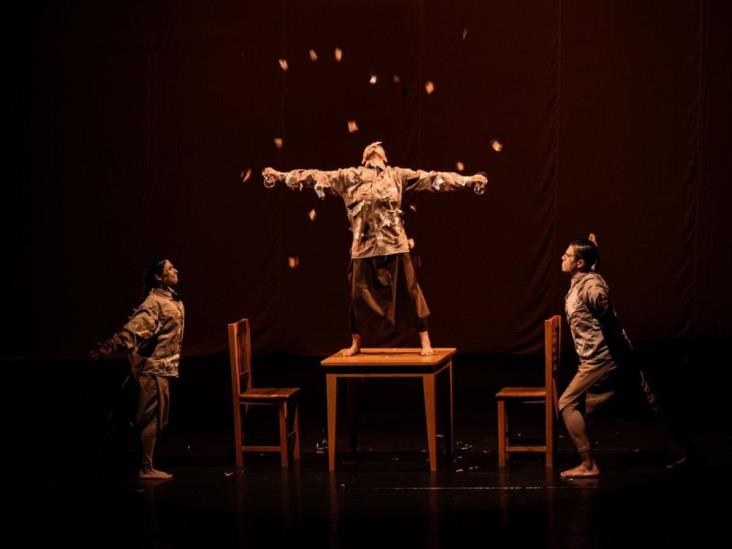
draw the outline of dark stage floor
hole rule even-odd
[[[166,482],[139,482],[135,477],[134,444],[124,425],[105,421],[122,379],[122,365],[52,363],[10,368],[5,403],[14,420],[7,451],[12,490],[6,493],[6,539],[20,536],[21,546],[58,545],[108,547],[289,547],[294,545],[337,547],[421,547],[494,546],[602,547],[633,546],[659,547],[710,546],[726,537],[730,482],[728,472],[732,439],[724,417],[723,378],[703,392],[692,384],[704,366],[701,358],[654,356],[647,365],[671,414],[691,436],[702,455],[696,467],[670,473],[663,466],[678,455],[677,447],[651,414],[636,402],[623,401],[599,414],[592,425],[602,477],[596,480],[561,481],[556,472],[546,472],[539,456],[518,456],[505,473],[496,469],[495,402],[493,395],[501,385],[529,382],[541,373],[534,358],[457,357],[455,375],[457,455],[431,474],[427,467],[419,386],[415,383],[393,384],[365,383],[359,392],[360,428],[359,453],[349,454],[347,433],[339,437],[339,471],[328,474],[326,454],[319,452],[325,433],[324,383],[315,359],[261,358],[261,382],[303,386],[303,461],[283,472],[275,455],[248,455],[244,472],[233,469],[225,357],[190,359],[173,396],[173,420],[158,449],[158,466],[176,474]],[[522,437],[532,438],[539,416],[527,409],[517,417],[525,428],[516,428]],[[560,429],[559,470],[576,462],[570,443]],[[33,407],[24,400],[31,388],[40,400]],[[254,418],[262,426],[274,418]],[[265,438],[271,433],[262,428],[257,434]]]

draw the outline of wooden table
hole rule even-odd
[[[446,373],[449,381],[449,420],[445,435],[449,455],[454,451],[453,422],[453,389],[452,356],[456,353],[456,348],[435,348],[432,356],[419,356],[419,348],[363,348],[359,354],[351,357],[343,357],[343,349],[320,362],[325,369],[327,389],[328,438],[329,471],[335,471],[337,398],[337,384],[340,379],[369,379],[374,378],[385,379],[422,378],[430,470],[437,471],[437,423],[436,388],[437,376],[442,373]]]

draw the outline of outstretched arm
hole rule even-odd
[[[449,192],[466,188],[472,188],[476,194],[483,194],[486,185],[488,181],[487,176],[482,172],[471,176],[467,176],[452,172],[443,172],[416,170],[404,170],[405,183],[404,188],[405,191]]]
[[[136,310],[120,331],[116,333],[109,339],[103,342],[97,344],[97,348],[90,352],[91,357],[95,359],[105,358],[117,350],[131,350],[137,347],[145,340],[153,336],[158,330],[159,326],[157,314],[150,308],[143,305]]]
[[[287,172],[280,172],[270,167],[266,167],[262,173],[265,186],[269,188],[273,187],[277,182],[284,182],[287,187],[292,189],[313,188],[320,198],[324,198],[327,191],[337,194],[341,194],[348,179],[348,170],[343,170],[325,171],[309,169],[298,169]]]

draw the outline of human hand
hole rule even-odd
[[[110,356],[114,350],[111,345],[105,342],[101,343],[97,342],[97,348],[90,351],[89,354],[92,359],[97,360],[106,358]]]
[[[262,172],[264,184],[267,188],[271,188],[281,179],[282,173],[270,167],[265,167]]]
[[[482,195],[485,191],[485,187],[488,183],[488,179],[485,173],[479,172],[471,177],[470,181],[473,186],[473,189],[476,194]]]

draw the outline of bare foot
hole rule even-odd
[[[429,356],[434,354],[434,350],[432,349],[428,331],[419,332],[420,344],[421,348],[420,353],[421,356]]]
[[[360,350],[361,349],[357,346],[353,346],[353,345],[348,349],[344,351],[343,350],[342,356],[346,357],[350,357],[359,354]]]
[[[589,467],[583,464],[571,469],[564,471],[560,473],[560,477],[564,479],[581,478],[588,478],[599,477],[600,471],[595,462]]]
[[[361,339],[359,335],[353,334],[352,337],[352,343],[351,347],[343,352],[342,356],[346,357],[350,357],[356,355],[360,353],[361,345]]]
[[[140,470],[138,477],[139,479],[150,480],[167,480],[172,478],[174,476],[172,474],[162,471],[153,468],[148,470]]]

